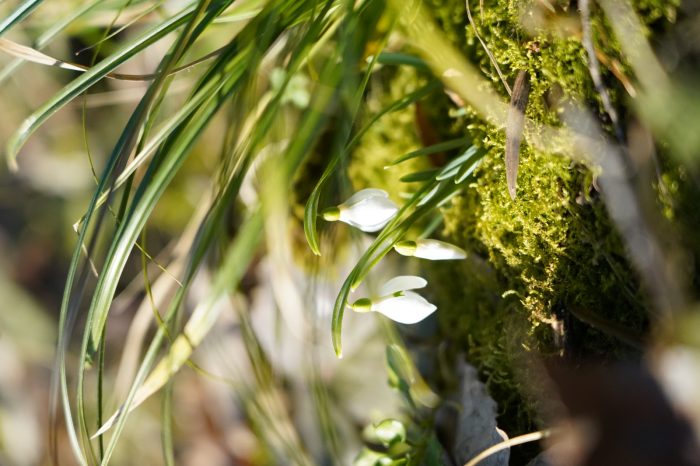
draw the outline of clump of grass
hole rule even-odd
[[[635,166],[617,144],[626,142],[621,130],[640,118],[666,138],[680,129],[647,109],[662,100],[650,84],[666,83],[664,74],[645,77],[638,58],[624,54],[622,32],[639,39],[661,33],[676,16],[676,3],[649,0],[634,2],[644,30],[630,32],[607,10],[593,9],[589,24],[582,25],[572,2],[486,1],[473,5],[469,22],[463,1],[428,0],[440,28],[418,3],[290,0],[261,1],[199,0],[156,13],[156,22],[136,22],[124,39],[115,40],[103,59],[75,78],[29,117],[8,144],[9,164],[23,163],[18,154],[29,137],[53,116],[105,78],[125,79],[116,69],[157,43],[165,49],[154,72],[138,76],[149,83],[107,157],[87,210],[76,226],[78,238],[70,266],[61,310],[53,415],[61,406],[72,451],[80,464],[107,464],[115,455],[134,408],[163,389],[163,456],[168,464],[175,462],[176,448],[171,427],[175,376],[185,364],[204,374],[190,359],[220,318],[220,299],[229,297],[239,308],[246,353],[255,377],[235,391],[265,451],[260,456],[310,465],[313,459],[283,402],[282,387],[249,320],[245,299],[250,298],[254,272],[265,257],[272,261],[281,313],[296,300],[279,298],[292,282],[288,261],[295,254],[313,281],[331,274],[318,256],[338,258],[341,247],[328,240],[328,227],[319,221],[324,207],[336,205],[354,188],[385,188],[400,205],[396,216],[374,237],[336,291],[329,334],[337,357],[342,355],[343,324],[351,293],[368,279],[393,247],[408,236],[429,236],[442,222],[441,235],[469,252],[465,263],[427,267],[434,285],[425,292],[439,304],[440,339],[449,343],[450,357],[464,353],[480,369],[505,414],[503,426],[517,434],[532,426],[536,413],[524,398],[528,376],[517,372],[523,353],[620,360],[639,356],[613,329],[622,328],[633,336],[646,336],[653,319],[681,303],[663,266],[659,268],[656,235],[637,206],[647,199],[620,169]],[[142,292],[154,317],[125,396],[108,403],[111,353],[129,349],[111,346],[115,297],[124,288],[129,268],[144,270]],[[187,176],[192,157],[205,151],[217,153],[200,172],[206,194],[196,201],[195,216],[172,250],[150,251],[148,237],[163,214],[171,217],[173,182]],[[693,149],[671,139],[667,164],[656,194],[668,218],[682,216],[681,232],[696,223],[689,207],[696,194],[683,167],[673,168]],[[524,71],[532,84],[525,112],[516,200],[509,197],[503,161],[510,83]],[[407,444],[433,460],[440,456],[429,409],[418,412],[410,384],[421,380],[393,375],[392,383],[403,393],[420,434]],[[318,372],[312,374],[322,431],[321,458],[343,456]],[[19,23],[43,2],[29,0],[0,23],[0,34]],[[601,83],[591,77],[590,52],[582,42],[582,27],[589,27],[601,67]],[[185,304],[203,270],[211,271],[210,291],[191,308]],[[154,292],[150,282],[170,274],[174,284],[168,297]],[[387,330],[390,352],[402,352],[398,336]],[[162,230],[176,238],[183,217]],[[117,17],[133,5],[127,0],[113,5]],[[88,7],[61,24],[63,29],[92,10]],[[295,314],[316,323],[320,311]],[[174,96],[174,83],[184,86],[185,98]],[[308,250],[300,252],[302,223]],[[638,93],[641,110],[628,103]],[[169,111],[172,98],[182,103]]]

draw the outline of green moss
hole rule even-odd
[[[503,156],[505,140],[502,128],[493,128],[468,110],[462,131],[473,137],[476,143],[490,150],[470,184],[444,210],[444,237],[469,251],[472,259],[464,264],[431,266],[432,283],[444,338],[455,343],[456,349],[478,366],[503,412],[502,425],[512,434],[522,432],[532,424],[534,411],[523,395],[529,374],[522,364],[524,354],[534,350],[539,354],[567,354],[572,357],[612,361],[638,357],[635,349],[575,317],[587,312],[626,330],[632,335],[643,336],[648,329],[647,300],[625,254],[624,247],[594,187],[592,170],[561,156],[537,152],[526,146],[521,148],[517,199],[512,202],[507,191]],[[556,14],[543,10],[542,1],[485,1],[482,12],[477,1],[470,2],[478,30],[510,85],[520,70],[527,70],[532,84],[526,113],[534,122],[559,125],[558,100],[571,97],[585,104],[606,122],[601,99],[591,81],[585,51],[580,41],[580,23],[574,2],[552,1]],[[505,87],[467,20],[463,2],[448,0],[429,0],[435,15],[450,40],[492,80],[495,89],[507,99]],[[594,9],[591,24],[597,48],[604,56],[621,63],[617,76],[604,66],[601,71],[614,104],[624,119],[626,89],[618,78],[628,71],[600,11]],[[676,3],[648,0],[633,2],[650,34],[674,16]],[[563,326],[563,342],[552,328]],[[524,25],[521,19],[530,12],[533,20]]]
[[[548,104],[559,94],[585,102],[602,116],[603,112],[601,99],[596,93],[589,74],[586,53],[581,43],[581,25],[575,1],[563,0],[543,2],[539,0],[486,0],[479,2],[472,0],[470,4],[475,25],[481,37],[492,54],[507,82],[512,84],[518,72],[524,70],[529,72],[532,87],[528,115],[538,121],[551,124],[557,121],[556,109],[550,110]],[[494,65],[476,36],[474,29],[468,22],[464,2],[452,0],[427,0],[431,10],[448,38],[461,49],[470,62],[476,64],[493,83],[496,90],[506,97],[506,92]],[[593,6],[591,25],[596,48],[602,58],[601,73],[609,92],[617,105],[626,93],[620,79],[629,80],[630,72],[625,65],[617,44],[600,9]],[[656,29],[663,30],[674,18],[679,1],[635,0],[633,4],[649,35]],[[605,65],[614,61],[619,69],[613,74],[612,65]],[[552,4],[554,12],[545,7],[545,3]]]
[[[521,156],[518,198],[510,201],[505,183],[502,160],[493,153],[482,164],[474,181],[445,211],[445,236],[460,245],[485,257],[502,278],[504,284],[519,300],[533,330],[543,324],[550,324],[555,320],[554,309],[580,308],[616,321],[632,325],[632,331],[640,333],[645,325],[643,298],[635,285],[637,281],[624,257],[622,245],[600,201],[585,201],[587,173],[584,168],[575,166],[561,157],[524,150]],[[607,354],[610,344],[590,341],[591,355]]]
[[[500,423],[512,436],[533,429],[536,417],[535,400],[528,398],[529,388],[539,377],[528,368],[528,354],[559,355],[562,351],[570,356],[611,361],[636,357],[636,350],[577,319],[572,311],[583,310],[617,324],[640,336],[646,332],[647,319],[643,295],[638,288],[637,279],[624,256],[622,245],[599,200],[585,201],[583,194],[588,188],[586,171],[559,157],[524,150],[522,160],[518,199],[512,202],[507,192],[502,160],[491,153],[481,166],[472,184],[445,209],[444,238],[469,250],[470,260],[462,263],[432,265],[430,269],[431,285],[439,312],[440,327],[445,339],[453,342],[457,353],[465,353],[469,361],[477,366],[502,410]],[[553,324],[564,325],[564,343],[556,341]]]
[[[507,286],[518,297],[534,332],[537,327],[554,321],[553,308],[577,306],[630,325],[638,332],[645,327],[644,302],[619,240],[601,202],[590,199],[592,174],[589,169],[558,155],[538,153],[527,147],[521,148],[518,198],[513,203],[507,194],[503,161],[504,137],[502,129],[491,127],[472,115],[466,124],[478,143],[490,149],[490,153],[477,172],[474,181],[445,212],[445,235],[462,246],[485,256]],[[602,105],[590,78],[585,51],[580,42],[580,26],[572,1],[553,2],[556,14],[544,9],[542,2],[522,1],[485,1],[481,10],[475,2],[473,14],[480,33],[510,83],[519,70],[528,70],[532,86],[526,114],[536,122],[558,125],[556,94],[583,101],[602,114]],[[463,2],[432,0],[436,16],[456,43],[494,82],[496,88],[506,94],[492,63],[467,22]],[[672,18],[675,10],[669,2],[646,0],[634,3],[645,24],[651,25],[663,18]],[[594,11],[592,26],[598,40],[596,45],[604,54],[620,59],[616,44],[601,39],[609,36],[599,11]],[[619,107],[623,87],[608,70],[603,70],[615,104]],[[586,344],[604,354],[608,348]]]

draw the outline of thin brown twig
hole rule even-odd
[[[490,447],[480,453],[463,466],[474,466],[476,465],[488,457],[504,449],[514,446],[543,439],[551,436],[553,432],[550,428],[522,435],[505,440]]]
[[[634,99],[637,95],[637,91],[635,87],[632,83],[629,77],[626,76],[617,60],[609,57],[599,49],[595,49],[595,53],[597,58],[621,83],[629,95]]]
[[[619,123],[618,113],[612,104],[608,91],[603,82],[600,70],[600,65],[596,55],[592,35],[590,19],[590,0],[579,0],[579,8],[581,16],[582,34],[582,44],[588,56],[588,68],[596,90],[600,97],[605,111],[610,119],[614,127],[616,136],[619,142],[623,144],[624,138],[624,134]]]

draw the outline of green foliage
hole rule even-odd
[[[9,143],[7,154],[12,165],[27,139],[49,119],[124,63],[167,36],[176,35],[110,155],[80,226],[60,315],[57,393],[66,415],[67,431],[76,459],[85,464],[109,463],[132,409],[166,385],[164,456],[174,458],[171,422],[173,378],[214,326],[220,296],[247,297],[246,279],[261,257],[288,260],[277,239],[293,230],[293,246],[303,242],[300,221],[312,253],[325,255],[320,213],[352,189],[382,188],[402,207],[361,256],[339,289],[332,312],[331,336],[335,352],[340,357],[343,316],[351,294],[396,244],[424,233],[442,237],[469,252],[466,261],[426,265],[431,283],[425,294],[439,306],[439,338],[452,358],[466,356],[480,371],[502,411],[501,425],[511,436],[532,429],[536,416],[527,394],[534,371],[528,364],[529,353],[614,360],[637,357],[638,353],[610,329],[621,328],[634,338],[648,334],[650,305],[596,186],[597,168],[559,153],[546,153],[525,144],[521,147],[517,199],[510,200],[504,170],[505,130],[443,91],[438,77],[392,34],[395,23],[385,2],[251,1],[239,8],[238,1],[194,1],[137,34],[109,43],[104,59],[68,84],[26,119]],[[560,128],[563,103],[574,100],[589,109],[611,137],[619,137],[591,77],[576,2],[565,0],[470,0],[473,22],[470,26],[463,0],[426,0],[445,35],[493,86],[503,103],[509,100],[508,89],[519,72],[527,71],[531,85],[526,115],[534,126]],[[155,311],[158,325],[149,339],[128,395],[111,421],[103,419],[108,324],[114,317],[114,298],[133,259],[136,242],[156,227],[173,236],[200,210],[178,262],[175,296]],[[372,440],[381,452],[365,449],[356,464],[437,464],[442,453],[435,434],[433,414],[440,400],[401,344],[387,347],[389,384],[405,399],[410,424],[391,419],[374,427]],[[277,392],[271,369],[241,309],[247,348],[256,379],[242,400],[272,459],[288,457],[297,464],[310,464],[310,457],[295,434],[277,436],[273,428],[278,423],[293,433],[284,408],[268,409],[254,394]],[[625,128],[631,122],[636,81],[602,12],[594,6],[590,24],[603,80]],[[655,200],[700,261],[697,230],[700,226],[696,201],[700,195],[691,170],[664,162]],[[221,47],[200,68],[175,113],[163,106],[180,66],[199,53],[200,38],[216,23],[241,13],[245,20],[222,36],[211,34]],[[649,37],[673,22],[678,1],[640,0],[633,2]],[[185,324],[185,299],[197,273],[209,261],[215,270],[212,288]],[[200,167],[192,158],[199,155],[197,142],[211,128],[225,128],[219,165]],[[183,209],[187,182],[195,174],[204,177],[211,196]],[[0,24],[0,35],[28,15],[41,2],[28,0]],[[77,370],[68,363],[75,321],[83,325]],[[252,169],[260,179],[255,194],[237,202]],[[311,274],[325,275],[316,256],[302,260]],[[96,426],[115,427],[105,440],[92,437]],[[98,269],[94,283],[87,272],[87,248]],[[335,439],[331,416],[326,412],[326,438]],[[81,303],[83,290],[91,290],[91,302]],[[274,273],[290,273],[281,261]],[[297,224],[284,223],[291,212]],[[335,240],[353,237],[343,232]]]
[[[467,109],[459,117],[449,118],[450,106],[444,99],[432,98],[428,124],[437,130],[438,140],[444,141],[468,134],[476,144],[488,152],[472,180],[443,210],[445,239],[469,251],[471,257],[463,263],[428,265],[443,335],[478,366],[505,415],[505,426],[521,433],[532,427],[533,406],[523,399],[527,382],[520,354],[524,348],[552,354],[565,351],[571,355],[610,359],[635,357],[636,351],[606,332],[581,321],[576,315],[588,313],[625,328],[630,334],[641,337],[648,331],[647,300],[595,187],[595,167],[588,167],[560,155],[542,153],[525,146],[521,149],[517,199],[511,202],[506,186],[503,160],[505,133]],[[578,15],[567,2],[557,2],[556,15],[544,10],[540,2],[484,2],[483,11],[472,1],[472,15],[482,37],[510,85],[520,70],[528,70],[532,85],[526,116],[541,124],[559,125],[559,105],[570,98],[586,103],[606,122],[602,101],[591,80],[586,52],[581,43]],[[397,186],[393,173],[383,170],[390,160],[421,145],[414,108],[384,116],[365,135],[354,153],[348,172],[355,187],[378,186],[396,195],[404,186]],[[446,34],[489,78],[506,99],[506,90],[486,52],[468,24],[463,2],[437,0],[428,2]],[[403,69],[384,76],[383,94],[370,94],[370,108],[414,89],[417,71]],[[598,11],[591,23],[599,52],[610,60],[623,60]],[[624,103],[626,71],[623,64],[602,70],[614,105],[619,108]],[[674,15],[667,2],[644,2],[637,5],[646,25]],[[413,179],[432,178],[423,158],[423,165],[410,167]],[[552,327],[564,325],[566,341],[560,341]],[[535,22],[522,21],[525,12],[533,12]]]
[[[621,244],[611,225],[604,208],[594,195],[591,183],[594,176],[590,169],[557,155],[542,154],[527,148],[521,149],[518,199],[514,203],[508,199],[502,161],[504,138],[503,131],[468,117],[466,124],[481,136],[474,138],[493,150],[478,170],[476,180],[453,203],[453,207],[446,211],[446,236],[488,257],[496,270],[504,274],[508,287],[518,283],[524,288],[515,287],[534,324],[551,319],[551,309],[575,298],[584,306],[594,306],[598,299],[586,299],[586,295],[599,290],[606,292],[628,288],[618,285],[636,283],[624,258]],[[520,26],[521,7],[538,9],[527,2],[484,2],[483,14],[474,11],[475,20],[485,42],[508,77],[512,79],[516,70],[527,69],[533,85],[526,114],[534,120],[544,123],[557,123],[557,107],[548,105],[554,92],[588,102],[600,102],[590,79],[585,52],[577,37],[557,37],[548,32],[529,37]],[[667,2],[640,2],[639,9],[648,24],[661,17],[672,17],[673,10]],[[466,26],[466,48],[486,70],[493,66],[475,37],[472,28]],[[638,290],[626,289],[625,300],[634,305],[630,311],[633,315],[640,311]],[[455,18],[444,11],[458,7],[459,2],[439,2],[438,17]],[[569,15],[567,2],[557,2],[561,15]],[[502,31],[519,31],[522,35],[506,34]],[[577,276],[576,269],[591,271]],[[603,50],[610,45],[602,41]]]
[[[416,187],[409,184],[397,182],[401,176],[428,168],[428,162],[423,158],[417,158],[400,165],[386,168],[398,155],[408,153],[421,147],[416,122],[416,108],[414,104],[403,109],[386,114],[368,129],[353,152],[348,169],[348,174],[355,191],[368,187],[376,187],[386,190],[395,201],[402,201],[402,194]],[[371,82],[367,98],[367,109],[374,113],[393,102],[425,85],[427,78],[419,76],[417,69],[406,67],[385,67],[376,74]]]
[[[469,111],[460,120],[476,143],[490,150],[472,180],[444,210],[444,238],[471,252],[470,260],[444,268],[431,266],[431,276],[437,277],[436,299],[442,332],[478,366],[505,415],[505,423],[516,432],[528,429],[533,411],[522,399],[527,372],[518,353],[534,350],[612,360],[633,357],[636,351],[604,331],[581,321],[576,315],[586,311],[625,328],[633,335],[642,337],[648,329],[648,304],[619,237],[597,193],[594,181],[596,170],[558,155],[541,153],[525,146],[521,148],[517,200],[511,201],[507,191],[503,160],[505,137],[502,128],[495,128]],[[580,23],[569,2],[555,2],[556,14],[543,10],[542,2],[483,2],[483,11],[477,2],[471,2],[472,14],[479,33],[511,85],[519,69],[529,71],[532,87],[526,113],[533,121],[558,126],[561,98],[573,98],[585,103],[606,121],[601,100],[591,81],[586,53],[580,41]],[[468,23],[463,2],[438,0],[429,2],[446,33],[491,79],[496,89],[508,98],[493,64]],[[607,58],[621,61],[620,52],[606,29],[598,10],[591,21],[597,48]],[[673,19],[675,9],[668,2],[648,1],[635,4],[646,25],[658,25],[661,19]],[[602,70],[615,107],[621,108],[626,90],[610,67]],[[564,325],[565,341],[557,341],[552,326]],[[533,12],[534,22],[522,21],[524,12]],[[442,137],[456,137],[452,131]]]
[[[509,201],[501,159],[489,156],[478,170],[475,180],[463,194],[457,197],[445,212],[445,235],[452,241],[488,258],[489,262],[505,279],[504,285],[516,293],[534,326],[551,321],[556,307],[578,306],[605,313],[610,309],[628,309],[632,315],[641,313],[639,290],[625,288],[636,282],[625,260],[620,240],[612,227],[600,202],[596,199],[586,200],[590,187],[586,182],[587,172],[561,157],[546,155],[527,150],[522,154],[519,195],[516,201]]]

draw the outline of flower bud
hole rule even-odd
[[[350,306],[355,312],[366,312],[371,311],[380,313],[399,323],[410,324],[420,322],[434,312],[438,308],[418,294],[408,290],[425,287],[427,283],[423,278],[415,276],[398,276],[385,283],[381,288],[379,298],[372,300],[364,298],[358,300]]]
[[[395,203],[388,198],[388,194],[384,190],[370,188],[359,191],[352,196],[345,202],[336,207],[329,208],[322,212],[323,218],[328,221],[341,221],[366,232],[374,232],[379,230],[385,226],[398,212],[398,208]]]
[[[434,239],[419,239],[415,241],[400,241],[393,247],[397,252],[405,256],[411,256],[431,260],[451,260],[464,259],[467,253],[462,249],[452,244]]]

